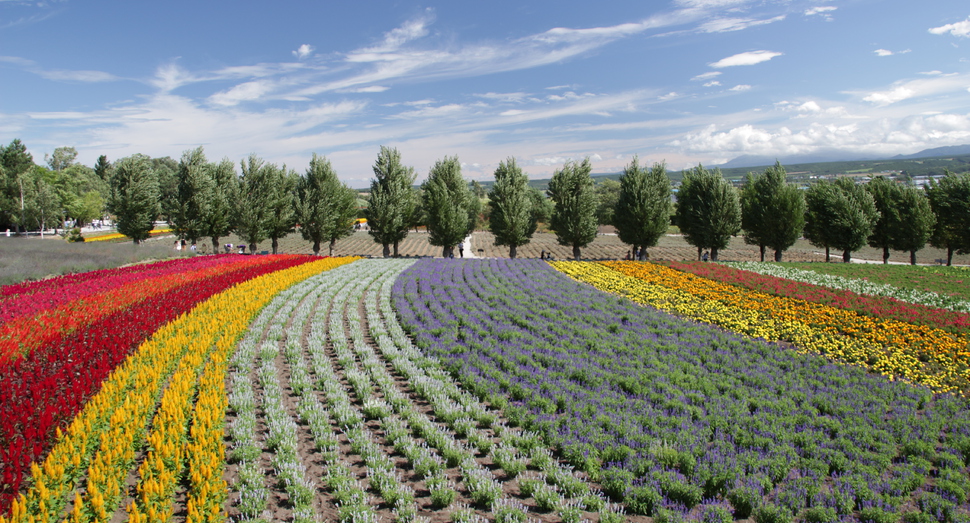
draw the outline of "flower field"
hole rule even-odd
[[[514,260],[376,259],[222,255],[197,257],[63,277],[0,288],[0,522],[15,521],[530,521],[787,522],[958,523],[970,519],[970,416],[962,313],[928,314],[921,304],[887,313],[888,298],[853,296],[714,264],[587,263]]]
[[[85,242],[104,242],[130,240],[130,238],[120,233],[109,233],[107,234],[101,234],[85,238]],[[164,227],[166,228],[156,228],[149,232],[149,237],[156,237],[171,233],[171,228]]]

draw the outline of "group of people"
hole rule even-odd
[[[187,243],[185,239],[181,240],[175,240],[175,250],[177,251],[188,250],[192,252],[197,252],[197,244],[193,242],[188,248],[186,247]]]
[[[231,243],[226,243],[224,246],[225,251],[227,254],[232,252],[235,246]],[[246,247],[243,243],[237,246],[238,250],[238,254],[246,254]]]
[[[649,254],[647,251],[646,247],[641,247],[638,249],[628,250],[626,256],[625,260],[630,261],[647,261],[649,258]]]

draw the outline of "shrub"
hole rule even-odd
[[[793,519],[792,515],[787,509],[771,504],[766,504],[758,507],[753,511],[752,517],[756,523],[791,523]]]

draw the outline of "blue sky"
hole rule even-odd
[[[637,154],[643,164],[665,160],[671,169],[722,163],[743,154],[776,157],[836,151],[870,156],[906,154],[932,147],[970,143],[970,6],[965,1],[857,0],[731,0],[491,2],[281,2],[172,1],[158,2],[51,0],[0,0],[0,143],[20,137],[39,162],[57,146],[76,146],[81,162],[91,166],[101,153],[113,160],[135,153],[178,158],[183,151],[202,145],[211,161],[227,157],[237,162],[251,153],[302,172],[314,151],[331,159],[341,178],[357,188],[367,185],[380,144],[397,147],[422,178],[437,158],[458,155],[466,178],[487,180],[501,160],[513,155],[532,177],[547,177],[565,161],[591,157],[595,172],[617,172]]]

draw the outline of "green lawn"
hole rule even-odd
[[[872,282],[888,284],[903,288],[929,291],[970,300],[970,267],[922,266],[865,264],[813,263],[785,263],[786,266],[845,277],[867,279]]]

